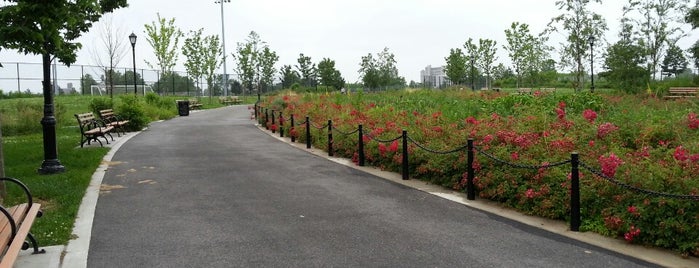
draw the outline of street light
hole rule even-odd
[[[475,77],[474,71],[474,67],[475,63],[474,62],[475,60],[473,56],[470,57],[471,69],[471,85],[472,91],[475,91],[475,84],[474,75]]]
[[[137,91],[136,72],[135,51],[135,46],[137,38],[137,36],[132,32],[129,36],[129,40],[132,46],[133,65],[133,69],[134,89],[134,94],[137,95]]]
[[[591,92],[594,92],[595,87],[594,82],[594,78],[593,61],[594,55],[593,57],[594,49],[593,50],[594,46],[595,37],[591,35],[588,38],[588,42],[590,45],[590,53],[591,53],[590,57],[591,75],[590,73],[591,79]]]
[[[222,76],[223,84],[222,82],[223,88],[223,92],[224,96],[227,96],[227,77],[226,56],[225,33],[224,12],[223,3],[226,2],[230,3],[230,0],[218,0],[214,2],[216,3],[220,3],[221,16],[222,34],[222,38],[223,70],[223,78]]]

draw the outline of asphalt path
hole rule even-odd
[[[433,267],[650,267],[654,265],[449,201],[330,161],[279,141],[257,128],[246,106],[232,106],[218,109],[193,112],[189,115],[151,124],[149,128],[131,139],[116,152],[105,175],[94,218],[87,267]]]

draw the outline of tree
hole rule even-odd
[[[605,76],[612,86],[627,93],[639,93],[641,89],[647,85],[649,77],[649,73],[647,69],[641,66],[645,63],[645,55],[643,47],[639,44],[638,40],[632,37],[633,25],[622,22],[622,28],[620,32],[620,40],[608,48],[604,64],[604,68],[608,70],[605,74],[599,74]]]
[[[638,27],[641,38],[641,45],[644,49],[644,53],[646,58],[647,68],[653,79],[656,80],[657,67],[664,54],[668,40],[678,39],[685,34],[682,29],[676,24],[683,20],[687,9],[688,0],[629,0],[628,6],[624,7],[624,17],[631,17],[629,13],[635,13],[640,16],[640,19],[632,20]]]
[[[94,47],[90,47],[97,65],[101,67],[106,77],[106,83],[110,96],[113,97],[114,78],[109,74],[112,74],[114,69],[119,63],[123,57],[127,48],[126,45],[124,36],[127,36],[120,27],[115,27],[111,16],[105,16],[105,20],[100,25],[100,37],[102,48],[105,54],[101,55],[94,50]]]
[[[253,87],[255,76],[255,58],[253,54],[254,52],[252,44],[248,43],[239,43],[235,53],[233,54],[233,58],[237,61],[236,72],[241,80],[244,90],[251,91]]]
[[[376,58],[370,52],[367,56],[363,56],[360,65],[361,66],[359,73],[365,87],[372,89],[391,86],[405,86],[405,78],[398,76],[398,69],[397,71],[395,56],[391,53],[387,47],[385,47],[382,52],[378,53]]]
[[[564,13],[554,17],[548,25],[547,31],[556,31],[565,34],[567,42],[562,44],[560,64],[565,67],[572,67],[575,78],[576,90],[578,91],[582,90],[585,73],[586,60],[590,54],[589,39],[591,37],[600,40],[604,32],[607,28],[605,20],[598,14],[592,12],[587,8],[590,2],[597,3],[601,3],[601,0],[561,0],[556,2],[556,6]]]
[[[183,33],[174,25],[175,17],[168,20],[161,18],[159,12],[157,15],[157,25],[155,21],[145,25],[146,31],[146,40],[151,46],[156,57],[158,67],[164,74],[172,71],[177,61],[179,38],[183,36]],[[153,64],[147,61],[146,64],[151,68],[155,68]]]
[[[345,81],[342,77],[340,72],[335,67],[335,61],[325,58],[320,62],[318,64],[318,72],[320,79],[321,84],[332,87],[336,90],[339,90],[344,87]]]
[[[81,95],[83,95],[87,92],[90,92],[91,88],[92,85],[96,85],[98,84],[96,80],[89,74],[86,74],[82,77],[81,82]]]
[[[529,25],[517,22],[512,22],[510,29],[505,29],[506,39],[508,44],[504,46],[504,49],[508,51],[508,55],[512,62],[517,79],[516,87],[520,87],[522,74],[527,67],[527,58],[532,52],[534,48],[536,40],[529,32]]]
[[[497,50],[497,42],[493,40],[489,39],[479,39],[478,56],[479,61],[477,63],[479,67],[486,75],[486,88],[491,89],[490,81],[490,77],[494,67],[493,65],[497,58],[496,54]]]
[[[30,53],[42,55],[43,76],[44,114],[41,122],[43,130],[44,150],[44,160],[38,173],[47,174],[62,172],[65,168],[58,159],[56,141],[56,119],[54,115],[53,93],[51,89],[50,68],[51,61],[53,56],[63,63],[69,65],[75,62],[77,57],[76,52],[81,48],[81,44],[76,41],[82,33],[88,31],[94,22],[98,21],[103,14],[111,12],[116,9],[127,6],[127,0],[87,0],[79,1],[57,0],[50,1],[36,0],[4,0],[17,4],[0,6],[0,47],[14,49],[26,54]]]
[[[176,72],[171,72],[162,74],[157,82],[153,84],[153,90],[161,94],[168,94],[187,93],[191,91],[197,90],[197,88],[192,81],[186,76],[181,75]]]
[[[201,54],[203,73],[205,77],[208,87],[212,89],[215,80],[215,70],[223,63],[219,59],[222,55],[222,47],[218,35],[210,35],[203,38]],[[213,91],[209,89],[209,96],[213,96]]]
[[[187,72],[189,76],[193,79],[194,83],[198,85],[201,81],[200,80],[204,74],[205,70],[203,62],[203,57],[204,45],[202,38],[202,34],[203,28],[196,31],[191,31],[185,40],[182,48],[182,52],[186,59],[184,65]]]
[[[276,71],[274,67],[279,58],[277,54],[273,51],[269,49],[266,45],[262,50],[258,57],[259,63],[260,78],[260,82],[265,88],[269,86],[273,86],[274,80],[274,75]]]
[[[305,56],[302,52],[297,60],[298,64],[296,68],[301,76],[301,80],[306,87],[314,87],[317,83],[317,69],[315,64],[311,62],[311,57]]]
[[[690,24],[693,30],[699,27],[699,2],[696,2],[694,7],[688,10],[685,19],[686,22]],[[694,60],[694,64],[696,68],[699,68],[699,39],[692,46],[689,51],[692,56]]]
[[[681,48],[680,48],[675,44],[670,44],[669,48],[663,60],[661,67],[662,72],[669,75],[673,75],[677,76],[679,74],[683,73],[687,68],[688,62]]]
[[[474,44],[472,38],[469,38],[464,45],[465,53],[466,60],[468,61],[468,68],[467,72],[471,83],[471,89],[475,91],[475,80],[479,72],[477,64],[479,60],[478,45]]]
[[[460,85],[465,82],[467,70],[466,69],[466,57],[460,48],[452,48],[448,57],[445,58],[446,62],[445,69],[444,71],[447,77],[453,84]]]
[[[297,71],[292,69],[292,66],[288,65],[283,65],[280,69],[281,81],[282,87],[286,89],[289,89],[294,83],[298,83],[300,81],[300,77]]]

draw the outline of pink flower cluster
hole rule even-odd
[[[683,162],[690,160],[691,162],[695,162],[699,161],[699,154],[694,154],[690,155],[688,150],[684,148],[684,147],[680,145],[680,146],[676,147],[674,152],[673,153],[673,158],[678,161]]]
[[[597,117],[597,113],[594,111],[590,109],[587,109],[583,111],[583,116],[588,122],[593,123]]]
[[[691,129],[695,129],[699,128],[699,119],[698,119],[696,114],[694,113],[689,113],[688,116],[688,127]]]
[[[633,225],[632,225],[627,233],[624,234],[624,239],[628,242],[632,242],[636,236],[638,236],[641,232],[641,230]]]
[[[603,174],[608,177],[614,177],[614,176],[619,165],[623,164],[623,161],[613,153],[610,153],[608,157],[602,156],[600,156],[598,160],[600,164],[602,171]]]
[[[607,122],[606,122],[598,126],[597,135],[597,137],[601,139],[608,135],[609,134],[619,129],[620,128],[611,123]]]

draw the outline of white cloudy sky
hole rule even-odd
[[[395,54],[400,74],[408,80],[420,81],[419,71],[427,65],[442,66],[450,48],[461,47],[467,39],[489,38],[498,41],[501,63],[510,63],[502,46],[506,43],[504,31],[513,21],[528,23],[534,35],[543,30],[551,18],[561,13],[555,7],[555,0],[494,0],[482,1],[450,0],[285,0],[233,0],[224,4],[226,48],[227,54],[233,52],[237,42],[243,41],[250,31],[256,31],[280,57],[277,68],[285,64],[294,65],[300,52],[310,56],[315,63],[326,57],[336,61],[336,66],[349,83],[357,81],[360,58],[368,53],[378,53],[386,46]],[[112,22],[125,33],[124,40],[131,31],[140,36],[136,46],[136,60],[138,68],[146,68],[144,60],[154,61],[152,50],[145,40],[144,25],[155,21],[158,11],[162,17],[176,18],[176,25],[186,33],[203,27],[205,34],[221,34],[221,6],[212,0],[139,0],[130,2],[130,7],[115,11]],[[604,5],[592,4],[592,9],[605,17],[610,28],[606,35],[608,43],[616,41],[621,10],[627,0],[604,0]],[[99,42],[97,25],[80,39],[84,46],[75,64],[96,64],[88,49]],[[0,62],[40,62],[40,57],[19,55],[3,49],[0,53]],[[691,33],[679,43],[685,49],[697,39]],[[131,48],[119,66],[131,67]],[[177,70],[183,70],[184,57],[180,55]],[[551,45],[555,45],[562,35],[553,35]],[[228,60],[228,73],[233,73],[233,62]]]

